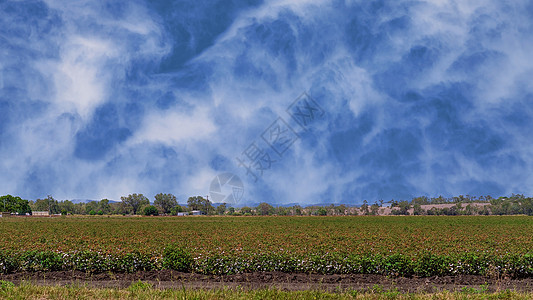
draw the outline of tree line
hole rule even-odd
[[[518,214],[533,215],[533,198],[518,194],[506,197],[493,198],[489,196],[474,197],[469,195],[446,198],[442,196],[431,198],[425,196],[415,197],[410,200],[392,200],[388,202],[381,200],[370,205],[366,199],[361,206],[349,206],[342,204],[332,204],[324,206],[309,206],[303,207],[299,205],[275,207],[265,202],[253,207],[247,206],[236,208],[224,203],[215,205],[206,198],[199,196],[189,197],[186,204],[179,204],[176,195],[160,193],[154,196],[153,203],[144,194],[132,194],[122,197],[120,202],[104,200],[75,203],[69,200],[58,201],[50,195],[45,198],[32,201],[22,199],[17,196],[6,195],[0,197],[0,211],[21,214],[29,214],[33,211],[47,211],[51,214],[102,215],[178,215],[191,214],[195,211],[205,215],[233,215],[237,216],[266,215],[314,215],[318,216],[335,215],[448,215],[514,215]]]

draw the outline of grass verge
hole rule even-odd
[[[307,291],[285,291],[277,289],[267,289],[247,290],[240,288],[226,288],[213,290],[191,289],[158,289],[149,284],[140,281],[132,283],[130,287],[122,289],[108,288],[92,288],[81,285],[57,286],[40,286],[29,283],[23,283],[18,286],[6,281],[0,281],[0,299],[7,299],[533,299],[533,292],[521,293],[508,290],[492,293],[483,290],[467,289],[456,292],[445,291],[425,294],[419,293],[404,294],[394,290],[387,290],[371,288],[366,290],[330,292],[313,290]]]

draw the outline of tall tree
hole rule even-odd
[[[160,193],[155,196],[155,198],[154,205],[159,206],[164,213],[167,214],[177,205],[177,197],[171,194],[166,194]]]
[[[399,214],[404,215],[409,215],[409,211],[408,211],[411,207],[408,201],[400,201],[398,205],[399,205]]]
[[[221,203],[223,204],[218,205],[216,209],[217,214],[220,215],[224,215],[226,211],[226,203]]]
[[[35,211],[47,211],[51,214],[57,214],[61,212],[58,201],[54,199],[51,195],[48,195],[46,199],[36,199],[34,204],[33,202],[33,205],[32,210]]]
[[[200,196],[196,196],[192,197],[189,197],[187,203],[190,209],[193,210],[199,210],[204,213],[207,214],[212,214],[214,210],[213,206],[212,206],[210,201]]]
[[[361,211],[362,211],[364,215],[368,215],[369,213],[369,207],[368,202],[369,201],[365,200],[363,201],[363,205],[361,205]]]
[[[253,212],[251,208],[246,206],[244,208],[243,206],[240,210],[241,214],[253,214]]]
[[[17,196],[16,197],[11,195],[0,196],[0,210],[4,212],[16,212],[20,214],[30,213],[31,211],[28,200],[24,200]]]
[[[370,206],[370,214],[373,215],[379,215],[379,204],[377,204],[377,202],[375,203]]]
[[[110,214],[111,212],[111,207],[108,199],[104,198],[106,199],[101,199],[98,204],[98,210],[103,212],[103,214]]]
[[[85,204],[85,214],[93,214],[93,215],[97,213],[98,209],[98,202],[94,201],[90,201]]]
[[[76,212],[74,203],[68,200],[64,200],[64,201],[59,202],[59,207],[62,215],[63,214],[72,214]]]
[[[258,213],[261,215],[273,215],[275,210],[273,206],[265,202],[263,202],[259,204],[257,208],[256,208]]]
[[[296,205],[294,206],[293,206],[292,210],[294,215],[298,215],[299,216],[303,214],[303,209],[300,205]]]
[[[130,207],[132,210],[133,214],[136,214],[138,210],[141,206],[150,204],[149,199],[147,198],[142,194],[131,194],[126,197],[121,197],[121,199],[125,206]]]

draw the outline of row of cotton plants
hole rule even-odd
[[[435,255],[428,252],[413,256],[399,254],[383,255],[345,255],[333,253],[302,255],[295,255],[288,252],[238,255],[216,254],[198,257],[193,257],[188,250],[175,246],[168,246],[162,254],[153,255],[137,252],[120,255],[86,251],[66,252],[38,251],[14,252],[0,251],[0,273],[57,271],[62,270],[77,270],[89,273],[114,272],[131,272],[169,269],[186,272],[221,275],[255,272],[263,272],[276,271],[288,273],[347,274],[379,274],[391,276],[431,276],[454,275],[475,275],[521,277],[533,277],[533,254],[492,256],[467,253],[460,255]]]

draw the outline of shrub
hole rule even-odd
[[[143,214],[147,216],[154,215],[152,216],[156,216],[158,215],[158,211],[156,207],[152,205],[149,205],[144,208]]]
[[[118,260],[120,262],[119,269],[120,272],[125,272],[146,271],[159,269],[155,260],[151,258],[151,256],[136,251],[136,252],[126,254]]]
[[[63,259],[61,254],[55,252],[49,251],[29,251],[21,255],[22,265],[22,269],[26,271],[57,271],[63,269]]]
[[[400,254],[393,254],[383,259],[383,263],[384,273],[387,275],[403,275],[401,276],[412,275],[414,272],[414,267],[410,258],[404,255]]]
[[[180,247],[177,245],[169,245],[164,249],[163,260],[163,266],[166,268],[175,270],[183,272],[187,272],[192,269],[193,259],[191,254],[184,248]]]
[[[15,271],[19,268],[17,260],[16,260],[14,255],[8,252],[0,250],[0,274],[6,274],[11,273]]]
[[[107,271],[113,268],[112,267],[108,258],[103,256],[96,252],[86,251],[81,251],[74,253],[70,254],[66,254],[63,256],[65,261],[64,262],[68,269],[78,270],[90,273],[97,273]],[[116,262],[112,258],[111,261]]]
[[[435,255],[429,252],[426,252],[419,257],[415,265],[414,269],[414,273],[420,276],[434,276],[447,275],[450,273],[449,268],[451,261],[448,257]]]

